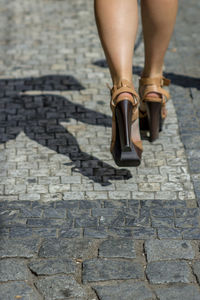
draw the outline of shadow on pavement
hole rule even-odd
[[[55,91],[80,90],[85,88],[72,76],[49,75],[36,78],[4,79],[0,79],[0,109],[1,113],[0,120],[1,128],[0,143],[5,143],[11,139],[15,139],[18,134],[22,131],[31,139],[46,147],[55,151],[59,154],[63,154],[68,156],[72,162],[66,165],[72,165],[72,172],[79,172],[93,181],[105,185],[111,185],[110,180],[122,180],[131,178],[132,176],[129,170],[125,169],[117,169],[102,161],[96,157],[85,152],[81,151],[78,143],[75,137],[65,128],[59,123],[64,122],[69,122],[70,118],[88,124],[94,124],[100,126],[111,127],[111,117],[99,112],[86,108],[82,105],[73,103],[64,97],[59,95],[55,95]],[[92,167],[88,166],[86,162],[92,160]],[[31,91],[34,94],[24,94]]]

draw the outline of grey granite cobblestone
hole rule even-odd
[[[194,249],[189,241],[179,240],[147,240],[149,241],[145,241],[145,251],[147,256],[147,260],[148,262],[160,260],[179,259],[194,259],[195,253]]]
[[[35,288],[32,286],[22,281],[11,281],[13,282],[9,282],[1,284],[0,285],[0,294],[3,300],[4,299],[8,300],[19,299],[25,299],[38,300],[42,300],[42,298]]]
[[[199,298],[200,292],[199,288],[193,285],[180,285],[178,286],[174,286],[158,288],[155,289],[155,292],[157,296],[161,300],[165,300],[169,299],[173,300],[180,299],[187,300],[189,299],[194,300],[198,300]]]
[[[28,269],[24,261],[17,259],[3,259],[5,260],[0,260],[0,282],[15,281],[13,280],[19,281],[19,280],[23,281],[28,280],[29,274]]]
[[[200,261],[194,261],[193,265],[192,268],[193,266],[193,271],[195,275],[197,278],[198,283],[200,283]]]
[[[83,287],[80,286],[71,275],[55,275],[53,276],[44,278],[40,278],[36,284],[37,289],[38,289],[43,296],[45,300],[64,299],[81,299],[86,300],[87,295]]]
[[[123,260],[115,259],[94,259],[96,258],[89,260],[85,260],[83,263],[83,281],[84,283],[88,282],[92,282],[110,280],[117,279],[121,280],[126,279],[144,279],[144,274],[143,270],[142,265],[137,262],[132,262]]]
[[[28,239],[30,238],[26,239],[13,238],[7,239],[6,238],[1,240],[0,255],[1,258],[12,257],[21,257],[30,258],[36,256],[36,255],[38,252],[40,241],[37,239],[32,239],[34,238]]]
[[[192,280],[192,276],[191,271],[189,267],[186,262],[182,261],[178,261],[174,262],[170,261],[158,261],[154,262],[151,262],[147,265],[146,270],[146,274],[150,283],[154,284],[173,283],[179,282],[180,283],[190,283]]]
[[[138,299],[142,300],[155,299],[155,298],[151,290],[147,287],[145,285],[143,282],[134,282],[128,283],[124,282],[117,285],[103,286],[93,286],[93,290],[94,288],[98,295],[98,297],[102,300],[107,300],[116,298],[117,295],[118,299],[125,300],[133,299],[134,300]]]
[[[47,259],[45,260],[39,259],[35,260],[32,260],[28,265],[29,269],[33,272],[38,275],[53,275],[61,273],[68,274],[74,274],[76,271],[76,264],[73,260],[61,259]]]
[[[113,257],[132,258],[136,258],[136,256],[134,244],[132,240],[128,239],[108,239],[110,240],[106,240],[100,244],[99,249],[99,257]]]
[[[67,258],[77,258],[86,256],[92,251],[91,249],[94,242],[93,240],[85,239],[75,239],[71,240],[67,239],[57,239],[53,238],[55,239],[46,239],[42,244],[39,251],[39,257],[42,258],[58,257]]]

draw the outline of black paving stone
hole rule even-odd
[[[23,207],[27,208],[27,207],[31,208],[31,206],[32,202],[30,201],[4,201],[0,202],[0,207],[3,208],[12,210],[17,209],[21,209]]]
[[[118,212],[118,210],[114,208],[96,208],[98,209],[93,209],[91,210],[92,216],[98,217],[99,215],[99,217],[102,216],[112,216],[117,214]]]
[[[32,228],[28,228],[25,224],[25,226],[15,226],[10,228],[10,234],[9,234],[11,238],[14,237],[28,237],[32,235]]]
[[[44,202],[34,201],[30,201],[31,205],[32,208],[35,209],[33,208],[38,209],[43,209],[51,207],[54,207],[55,202],[54,204],[54,202],[42,203]]]
[[[173,227],[174,225],[174,219],[172,218],[164,218],[156,217],[156,218],[152,216],[151,219],[152,227],[160,228],[161,227]]]
[[[67,210],[67,218],[71,218],[72,219],[76,217],[80,217],[84,219],[85,219],[90,216],[90,210],[86,209],[70,209],[72,210]]]
[[[200,211],[199,208],[175,208],[176,217],[195,217],[199,216]]]
[[[79,228],[62,228],[60,229],[58,234],[60,238],[71,238],[82,237],[82,232],[83,230]]]
[[[199,240],[200,238],[200,228],[188,228],[186,229],[182,229],[183,239]]]
[[[97,217],[87,216],[89,215],[84,215],[84,216],[77,218],[75,218],[75,227],[79,228],[86,227],[97,227],[98,223],[98,219]]]
[[[185,200],[140,200],[140,206],[143,207],[148,206],[146,207],[156,208],[169,207],[173,208],[178,207],[187,207],[187,204]]]
[[[200,147],[200,140],[199,131],[196,136],[193,131],[193,135],[189,134],[188,135],[184,134],[182,136],[182,141],[187,149],[199,149]],[[189,163],[191,170],[192,173],[198,173],[199,169],[196,169],[195,164],[195,162],[198,167],[199,165],[199,161],[195,160],[189,160]]]
[[[25,218],[23,219],[19,217],[12,217],[14,218],[2,219],[0,221],[0,226],[3,227],[7,227],[7,228],[15,226],[22,226],[26,224],[27,220]]]
[[[132,229],[119,227],[108,227],[108,231],[107,229],[109,236],[118,237],[132,237]]]
[[[200,207],[200,181],[198,180],[193,179],[193,183],[196,196],[197,197],[198,207]]]
[[[164,228],[160,228],[156,229],[158,230],[158,237],[161,239],[166,239],[164,238],[169,239],[167,238],[173,239],[180,238],[180,239],[182,238],[182,234],[183,230],[182,228],[175,228],[165,227],[167,228],[162,227]]]
[[[55,228],[32,228],[32,232],[33,236],[43,237],[45,238],[50,237],[48,238],[53,237],[57,237],[57,229]]]
[[[175,221],[175,226],[178,227],[182,228],[193,227],[198,227],[199,225],[199,218],[189,217],[185,217],[183,218],[176,218]]]
[[[136,239],[146,239],[155,238],[156,236],[156,230],[153,228],[148,228],[144,227],[140,226],[142,227],[133,227],[133,238]]]
[[[83,236],[84,234],[84,237],[92,238],[103,239],[108,237],[108,233],[106,229],[98,228],[97,229],[93,228],[85,228],[84,231]]]
[[[57,208],[61,208],[65,209],[66,208],[70,209],[79,208],[79,202],[78,200],[72,201],[74,200],[70,200],[66,201],[59,201],[55,203],[55,207]]]
[[[190,170],[192,174],[198,174],[200,171],[200,163],[199,159],[194,158],[190,158],[189,160],[189,164]],[[194,147],[194,148],[198,148],[199,150],[200,146],[198,147]],[[193,149],[193,147],[191,148]]]
[[[114,216],[110,216],[104,217],[105,216],[100,217],[99,222],[100,226],[116,227],[120,227],[125,225],[125,221],[124,214],[120,212],[119,214],[118,212],[118,214]]]
[[[88,209],[97,208],[101,208],[103,204],[103,201],[93,201],[83,200],[78,201],[81,203],[79,205],[81,206],[78,208],[83,209]]]
[[[135,217],[139,216],[139,212],[138,208],[134,207],[136,208],[133,207],[129,207],[131,208],[121,208],[121,212],[123,213],[125,217],[131,216],[135,216]]]
[[[1,228],[0,226],[0,238],[5,237],[7,237],[9,234],[9,229],[7,228]]]
[[[66,217],[66,210],[65,210],[62,208],[50,208],[52,207],[44,209],[43,216],[45,218],[50,218],[61,219]]]
[[[109,200],[105,200],[104,203],[104,207],[107,208],[119,208],[123,207],[121,208],[127,207],[127,200],[117,200],[113,201]]]
[[[40,208],[35,208],[23,207],[21,208],[20,209],[20,215],[22,218],[41,217],[42,215],[42,209]]]
[[[64,221],[65,223],[66,221],[62,219],[43,219],[36,218],[32,219],[27,219],[27,226],[34,227],[58,227],[62,225],[63,225]]]
[[[135,209],[135,208],[139,208],[140,204],[140,201],[138,200],[128,200],[128,206]]]
[[[19,215],[19,211],[17,210],[1,210],[0,219],[0,224],[5,224],[11,221],[11,222],[17,220],[18,220]]]
[[[174,216],[174,212],[173,208],[152,208],[151,211],[151,215],[157,217],[172,217]]]
[[[140,217],[126,217],[125,222],[125,223],[127,227],[142,226],[150,226],[150,218],[147,216],[142,216]]]
[[[150,215],[150,208],[148,207],[142,207],[139,212],[140,217],[149,217]]]

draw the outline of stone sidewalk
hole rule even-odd
[[[147,137],[143,140],[144,151],[142,163],[138,168],[117,168],[109,152],[111,133],[111,112],[109,106],[109,91],[106,87],[107,82],[111,84],[109,73],[97,33],[93,12],[93,1],[85,0],[68,1],[60,0],[37,0],[33,1],[19,0],[0,0],[0,124],[1,151],[0,156],[0,235],[1,239],[0,254],[0,300],[49,300],[67,299],[92,300],[132,300],[167,299],[200,300],[200,216],[199,212],[200,196],[200,157],[199,153],[200,139],[200,106],[198,73],[199,69],[198,54],[199,38],[195,27],[200,4],[194,1],[181,0],[174,35],[166,55],[165,75],[173,81],[170,87],[172,98],[168,103],[168,117],[158,140],[150,144]],[[134,80],[136,88],[143,63],[143,44],[138,33],[133,64]]]

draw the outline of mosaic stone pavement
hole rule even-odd
[[[158,140],[150,144],[147,136],[143,138],[144,153],[141,165],[137,168],[117,168],[109,152],[111,135],[111,112],[109,106],[109,91],[105,83],[111,84],[109,72],[97,33],[93,12],[93,2],[89,0],[66,1],[60,0],[11,1],[0,0],[0,87],[0,150],[0,235],[1,239],[0,254],[0,299],[47,300],[55,299],[106,300],[189,299],[193,300],[200,299],[200,260],[199,245],[200,233],[199,212],[200,190],[199,180],[200,176],[199,149],[200,143],[199,86],[197,56],[198,38],[193,27],[197,18],[199,4],[192,0],[192,9],[186,0],[181,1],[175,32],[166,56],[165,75],[173,81],[170,87],[172,98],[167,104],[168,116]],[[143,46],[139,27],[133,63],[134,82],[136,87],[143,64]]]

